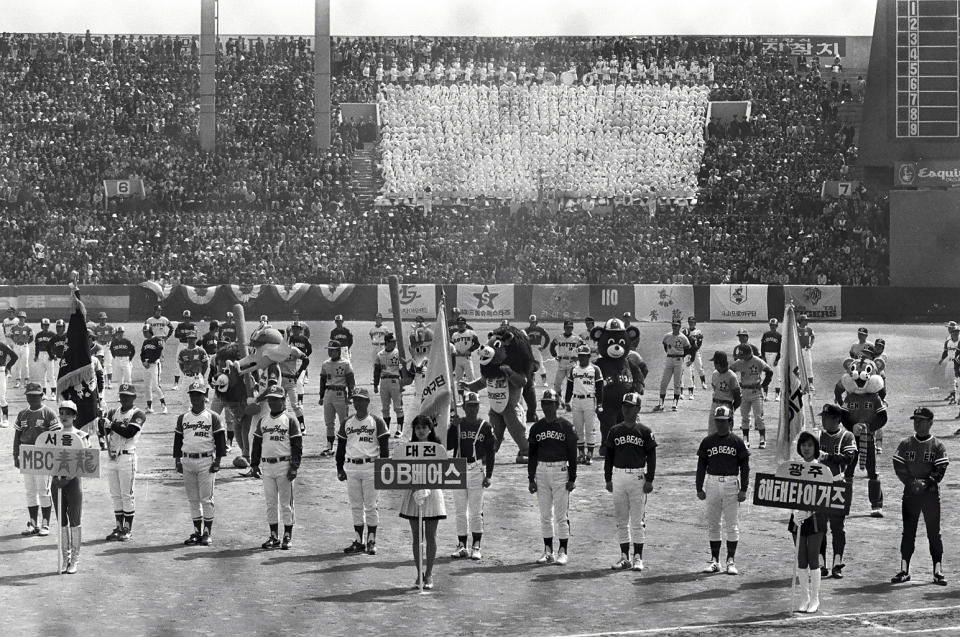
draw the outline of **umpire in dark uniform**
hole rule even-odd
[[[903,534],[900,547],[901,557],[900,571],[891,579],[892,584],[910,581],[911,577],[909,573],[910,561],[915,548],[915,541],[920,515],[924,518],[933,566],[933,582],[938,585],[947,585],[942,569],[943,545],[940,532],[940,519],[941,513],[939,483],[943,480],[949,461],[944,444],[930,433],[934,416],[932,411],[924,406],[915,410],[912,416],[915,434],[901,440],[893,458],[895,472],[904,485],[902,500]]]
[[[835,480],[842,480],[847,483],[851,483],[856,465],[857,450],[856,441],[852,433],[840,425],[849,421],[849,412],[842,406],[825,403],[820,413],[822,428],[819,439],[820,449],[820,462],[831,470]],[[832,512],[827,514],[827,522],[831,531],[833,554],[833,562],[832,569],[828,571],[826,558],[827,542],[825,535],[820,548],[821,562],[821,576],[825,577],[829,574],[834,578],[839,579],[843,577],[842,570],[844,568],[843,557],[846,542],[845,527],[845,515],[841,512]]]

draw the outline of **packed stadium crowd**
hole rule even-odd
[[[212,155],[199,151],[198,39],[164,36],[100,36],[86,35],[1,34],[0,47],[0,283],[65,283],[76,270],[82,283],[130,283],[157,278],[188,283],[326,281],[376,282],[393,273],[412,281],[620,282],[689,281],[774,281],[862,285],[887,283],[887,224],[883,197],[820,201],[821,182],[846,177],[856,163],[855,131],[837,121],[837,104],[860,96],[862,88],[839,82],[817,62],[765,51],[755,38],[372,38],[335,40],[333,47],[334,126],[330,151],[311,153],[313,58],[310,42],[301,38],[220,38],[217,59],[218,148]],[[690,143],[703,156],[690,193],[619,190],[613,211],[602,201],[527,202],[519,209],[497,200],[510,192],[495,183],[499,160],[512,157],[510,148],[489,156],[490,198],[431,206],[429,212],[410,206],[377,207],[360,203],[351,158],[369,133],[369,123],[338,115],[337,103],[403,94],[383,85],[418,85],[422,94],[497,91],[507,84],[536,94],[572,77],[598,94],[612,90],[647,95],[665,85],[688,91],[704,86],[712,99],[749,100],[751,118],[710,121],[704,136]],[[147,193],[142,197],[104,199],[103,179],[143,178]],[[583,166],[603,140],[583,122]],[[380,176],[387,180],[405,160],[392,161],[387,143],[380,157]],[[466,161],[450,168],[449,180],[479,178],[474,166]],[[463,131],[440,125],[436,143],[448,144]],[[625,152],[620,162],[658,160],[645,146],[639,155]],[[523,183],[522,195],[542,194],[542,184]],[[414,125],[406,137],[412,149],[419,132]]]

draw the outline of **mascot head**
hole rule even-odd
[[[591,331],[591,338],[598,343],[598,357],[605,358],[618,359],[626,356],[632,344],[639,342],[639,329],[632,324],[628,329],[620,319],[611,318],[602,326],[596,326]]]
[[[872,350],[868,348],[860,358],[854,359],[849,358],[844,361],[844,368],[847,372],[841,379],[841,385],[848,393],[859,394],[877,393],[884,388],[884,380],[880,375],[877,365],[873,359],[869,357],[873,355]]]
[[[479,349],[479,355],[481,375],[485,378],[495,378],[502,377],[503,373],[499,368],[506,363],[516,372],[526,376],[533,372],[534,360],[533,353],[527,337],[523,331],[513,326],[506,325],[499,327],[490,333],[487,343]]]
[[[287,344],[278,330],[272,327],[267,326],[256,329],[250,337],[249,341],[250,351],[247,356],[240,360],[238,365],[240,374],[247,374],[253,371],[266,368],[274,363],[279,363],[287,360],[300,358],[304,355],[300,350]]]

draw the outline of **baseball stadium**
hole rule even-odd
[[[681,1],[670,6],[619,0],[354,0],[168,0],[0,1],[0,444],[10,461],[0,463],[0,590],[6,635],[258,635],[646,635],[959,634],[960,481],[949,460],[960,437],[960,183],[960,0]]]

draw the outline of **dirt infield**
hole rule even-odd
[[[121,544],[102,541],[114,524],[105,480],[85,480],[84,543],[79,575],[56,576],[55,538],[21,538],[25,520],[22,479],[9,461],[13,429],[0,430],[0,445],[8,458],[0,468],[0,595],[8,634],[281,634],[361,635],[388,632],[396,635],[509,633],[523,635],[663,634],[764,635],[817,631],[848,635],[924,632],[960,633],[960,602],[954,548],[960,540],[957,522],[960,469],[950,467],[942,487],[946,588],[933,585],[927,543],[921,527],[910,584],[895,586],[888,582],[899,566],[900,490],[890,459],[898,440],[913,431],[908,416],[918,404],[928,405],[937,413],[933,431],[956,456],[957,408],[945,404],[947,377],[936,365],[947,331],[941,326],[868,325],[871,335],[887,339],[890,416],[881,462],[887,517],[870,519],[863,474],[855,482],[844,580],[825,580],[819,616],[790,614],[791,543],[784,511],[742,505],[738,576],[701,574],[709,555],[701,505],[694,493],[695,448],[705,431],[709,395],[698,388],[695,401],[682,401],[679,413],[652,413],[664,361],[659,342],[667,326],[643,324],[640,350],[651,366],[642,418],[659,439],[657,481],[648,501],[643,574],[609,570],[618,555],[611,499],[603,488],[601,463],[582,468],[571,501],[571,560],[565,567],[534,565],[541,547],[536,497],[527,493],[525,467],[509,464],[516,452],[508,436],[486,500],[482,562],[452,561],[445,557],[456,544],[452,497],[447,499],[448,519],[440,523],[440,558],[435,572],[436,590],[422,596],[411,590],[415,578],[407,523],[397,517],[399,495],[381,493],[377,556],[346,557],[341,550],[353,537],[345,485],[336,480],[333,459],[318,457],[325,442],[316,381],[323,349],[313,359],[305,403],[307,418],[306,456],[296,485],[297,519],[294,550],[266,552],[258,548],[267,535],[260,482],[240,477],[227,458],[217,480],[214,545],[188,548],[181,544],[191,531],[181,479],[174,470],[171,455],[175,415],[186,408],[183,392],[169,393],[170,415],[150,415],[141,438],[134,540]],[[829,400],[858,325],[814,323],[815,407]],[[358,343],[352,355],[360,386],[371,386],[372,354],[366,335],[371,323],[347,322]],[[704,323],[706,360],[714,349],[732,350],[740,324]],[[774,451],[752,449],[751,470],[772,470]],[[310,323],[313,344],[322,346],[333,324]],[[776,402],[766,402],[769,441],[776,438]],[[26,404],[12,382],[8,391],[12,416]],[[167,351],[163,387],[171,387],[174,351]],[[766,326],[748,325],[754,343]],[[139,347],[139,323],[127,327]],[[142,368],[136,363],[135,380],[142,388]],[[381,404],[375,395],[371,408],[377,414]],[[483,335],[490,325],[477,325]]]

